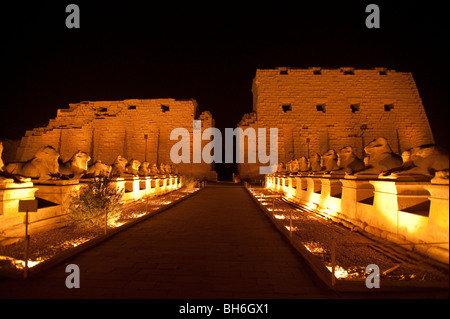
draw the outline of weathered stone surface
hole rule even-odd
[[[51,146],[44,146],[38,149],[38,150],[30,160],[23,162],[10,163],[7,165],[5,170],[9,173],[25,177],[41,179],[42,180],[50,179],[59,173],[59,165],[58,161],[59,157],[59,153]]]
[[[368,167],[362,171],[358,172],[358,175],[363,174],[379,174],[384,171],[389,170],[401,166],[403,162],[401,157],[393,152],[389,144],[385,138],[380,137],[370,141],[364,149],[366,154],[368,154]]]
[[[448,150],[433,144],[429,144],[425,145],[421,145],[410,149],[403,152],[402,155],[403,162],[401,166],[382,172],[381,177],[387,177],[396,178],[400,176],[418,176],[429,177],[436,176],[436,179],[439,179],[448,183],[449,173],[449,155]]]
[[[166,163],[171,164],[170,149],[178,140],[170,140],[170,134],[173,129],[181,127],[187,129],[191,135],[190,147],[192,151],[192,144],[193,120],[201,120],[201,131],[214,126],[214,120],[210,112],[205,111],[200,114],[197,103],[194,99],[184,100],[167,99],[131,99],[119,101],[89,101],[70,104],[68,109],[59,109],[55,118],[50,120],[47,126],[27,131],[21,141],[16,154],[16,161],[24,162],[30,159],[41,146],[50,145],[60,154],[63,161],[67,161],[78,149],[88,153],[92,158],[92,162],[100,161],[109,165],[113,163],[119,153],[126,159],[134,159],[151,163]],[[179,163],[177,170],[182,174],[211,179],[215,179],[214,164],[200,163],[193,165],[189,163]],[[202,141],[202,146],[206,145],[209,141]]]
[[[65,175],[77,179],[81,178],[88,169],[88,163],[91,158],[87,152],[77,151],[70,160],[60,165],[59,166],[59,173],[64,176]]]
[[[381,73],[379,68],[369,69],[354,69],[353,74],[348,74],[342,69],[307,68],[303,69],[287,68],[258,69],[253,80],[253,111],[243,116],[238,126],[242,128],[278,128],[278,148],[279,162],[286,162],[315,153],[323,154],[330,149],[339,150],[345,146],[351,146],[354,152],[359,158],[364,159],[364,148],[367,142],[379,137],[384,137],[390,144],[394,153],[400,154],[405,150],[421,144],[433,143],[434,140],[419,93],[411,73],[390,70]],[[239,164],[240,176],[258,178],[258,169],[252,169],[252,165],[258,167],[259,163],[253,164]]]

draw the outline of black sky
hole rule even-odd
[[[193,98],[197,100],[201,110],[211,110],[218,128],[235,127],[243,115],[252,109],[251,82],[257,68],[272,68],[280,66],[301,67],[319,66],[326,67],[353,66],[357,68],[385,67],[413,73],[437,142],[448,148],[449,90],[448,65],[448,29],[443,8],[408,2],[387,3],[378,1],[381,13],[381,29],[369,29],[365,28],[365,6],[372,2],[320,2],[307,6],[297,2],[256,2],[249,5],[245,2],[209,2],[204,4],[192,2],[166,2],[162,5],[153,1],[141,2],[86,2],[74,0],[70,2],[19,4],[2,7],[1,30],[1,93],[0,138],[21,138],[26,130],[45,123],[56,116],[56,110],[84,100],[118,100],[132,98]],[[65,25],[65,6],[70,3],[78,3],[81,13],[81,29],[67,29]]]

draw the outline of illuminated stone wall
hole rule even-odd
[[[398,72],[381,68],[363,70],[350,68],[331,69],[311,68],[303,69],[277,68],[275,69],[257,69],[253,82],[253,112],[245,115],[239,125],[243,129],[250,127],[278,128],[279,137],[278,141],[279,145],[278,154],[279,162],[287,162],[317,152],[322,155],[329,149],[338,150],[344,146],[352,146],[358,156],[363,157],[363,147],[372,140],[379,137],[386,137],[394,152],[398,153],[415,146],[434,142],[430,126],[416,85],[411,72]],[[239,169],[242,178],[253,178],[257,176],[259,164],[240,164]]]
[[[181,127],[188,129],[191,135],[191,151],[192,141],[193,119],[202,119],[202,129],[214,126],[214,120],[208,110],[199,115],[197,102],[193,100],[157,99],[130,99],[121,101],[91,101],[69,104],[69,109],[58,109],[56,118],[50,120],[46,127],[36,128],[26,132],[17,151],[16,160],[21,161],[29,160],[41,146],[49,145],[54,147],[61,155],[62,160],[67,161],[78,150],[85,151],[91,155],[93,161],[98,160],[111,165],[117,156],[121,155],[128,159],[134,158],[142,162],[146,159],[151,163],[171,163],[170,156],[170,148],[178,141],[171,141],[169,137],[171,132],[174,128]],[[196,164],[186,164],[180,163],[178,167],[181,174],[188,175],[192,174],[199,178],[215,179],[215,173],[213,164],[200,163]],[[147,134],[147,142],[143,136]]]

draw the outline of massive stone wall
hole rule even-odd
[[[352,146],[358,156],[364,157],[364,146],[373,139],[383,136],[387,139],[394,152],[399,153],[414,146],[434,142],[430,126],[416,85],[411,72],[399,72],[382,68],[366,69],[343,68],[335,69],[308,68],[304,69],[277,68],[275,69],[257,69],[253,82],[253,112],[245,115],[238,126],[244,129],[248,127],[259,128],[278,128],[278,161],[283,163],[317,152],[322,155],[329,149],[337,150],[345,146]],[[255,164],[239,164],[239,172],[243,178],[257,178],[260,163]]]
[[[198,119],[202,121],[202,130],[214,126],[214,120],[208,110],[199,115],[198,106],[196,100],[154,99],[131,99],[120,101],[89,101],[70,104],[68,109],[58,109],[56,118],[50,120],[48,125],[28,131],[22,139],[17,151],[16,161],[28,161],[40,147],[47,145],[53,146],[60,154],[63,161],[67,161],[78,150],[89,153],[93,161],[99,160],[111,165],[117,156],[121,155],[129,160],[133,158],[142,161],[146,160],[151,163],[165,163],[172,164],[170,157],[170,149],[177,141],[170,141],[170,133],[174,128],[181,127],[188,129],[191,135],[191,151],[192,143],[193,120]],[[181,163],[178,167],[180,174],[193,175],[199,178],[215,179],[215,173],[213,164],[199,163],[195,164]]]

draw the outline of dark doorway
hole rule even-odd
[[[232,181],[233,179],[233,173],[237,175],[237,164],[235,163],[216,163],[215,165],[215,169],[217,173],[218,179],[218,181]]]

